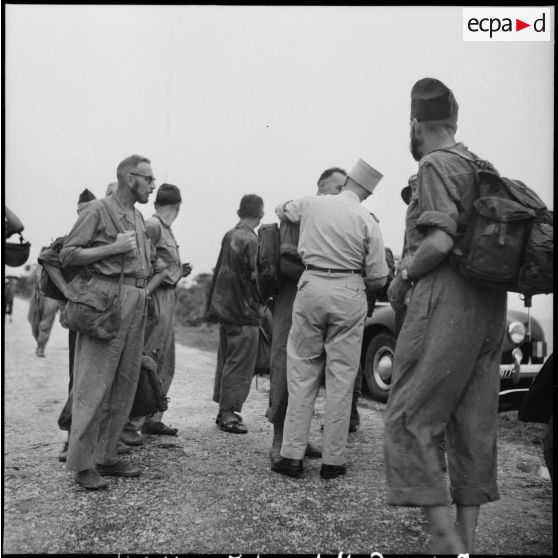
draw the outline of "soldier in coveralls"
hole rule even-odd
[[[406,218],[406,255],[387,293],[396,312],[403,311],[405,297],[409,300],[404,321],[396,344],[391,390],[386,412],[384,444],[389,504],[424,507],[432,536],[432,553],[455,554],[471,552],[480,504],[499,499],[496,481],[496,434],[500,360],[506,320],[506,294],[473,283],[461,276],[448,261],[457,231],[464,227],[463,218],[474,202],[475,171],[471,163],[456,154],[438,150],[448,148],[456,152],[469,153],[464,145],[455,141],[458,106],[451,90],[438,80],[426,77],[415,84],[411,92],[411,153],[419,163],[416,196],[412,196]],[[445,433],[446,437],[451,496],[457,507],[455,525],[448,514],[448,489],[436,455],[437,441]]]
[[[259,324],[262,316],[263,308],[255,283],[257,236],[255,230],[260,223],[264,213],[263,198],[253,194],[247,194],[241,200],[237,214],[240,219],[236,226],[224,235],[207,304],[207,313],[214,313],[219,319],[219,343],[214,384],[213,401],[219,404],[216,422],[221,430],[230,433],[244,434],[248,432],[239,413],[248,395],[255,369],[257,355]]]

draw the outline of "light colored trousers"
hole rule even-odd
[[[323,463],[330,465],[344,465],[353,389],[360,359],[364,322],[367,310],[367,305],[363,277],[355,274],[326,274],[322,272],[306,271],[300,278],[293,308],[293,318],[287,344],[287,363],[288,403],[284,427],[281,456],[293,459],[302,459],[306,449],[315,401],[325,370],[326,398],[323,437]]]
[[[97,463],[112,464],[118,459],[117,446],[123,428],[128,418],[134,399],[138,381],[144,340],[144,331],[146,315],[146,297],[144,289],[122,284],[121,309],[121,325],[117,336],[109,341],[100,340],[78,333],[77,337],[74,361],[72,420],[66,468],[73,471],[78,471],[94,468]],[[118,290],[118,284],[91,279],[90,287],[102,289],[114,295]]]
[[[449,497],[446,478],[441,472],[436,452],[439,437],[445,433],[452,501],[458,505],[474,506],[497,500],[499,496],[496,480],[497,470],[497,414],[499,383],[499,367],[506,324],[506,292],[496,292],[468,281],[448,264],[444,263],[418,281],[413,291],[395,351],[391,389],[385,417],[384,444],[387,484],[387,504],[406,506],[431,506],[448,505]]]

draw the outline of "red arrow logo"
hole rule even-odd
[[[516,18],[516,31],[519,31],[526,28],[526,27],[530,27],[530,24],[526,23],[523,21]]]

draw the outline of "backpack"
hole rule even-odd
[[[48,264],[48,259],[46,258],[46,254],[55,255],[59,254],[63,246],[64,241],[66,237],[59,237],[53,241],[51,245],[47,248],[43,248],[39,256],[38,260],[42,267],[42,268],[39,280],[39,290],[42,295],[57,300],[67,301],[67,299],[54,282],[49,275],[43,265],[43,256]],[[61,270],[62,274],[66,282],[70,282],[75,276],[77,272],[76,268],[66,268]]]
[[[531,295],[553,292],[553,212],[548,210],[537,194],[520,181],[501,177],[489,162],[469,157],[450,149],[442,149],[472,162],[476,168],[476,184],[478,195],[469,214],[465,214],[462,224],[458,229],[455,244],[450,259],[461,274],[467,278],[496,289]]]
[[[277,223],[272,223],[268,224],[262,224],[258,230],[258,240],[256,256],[256,282],[259,293],[264,302],[276,295],[279,289],[280,284],[279,273],[280,251],[280,240],[279,227]]]

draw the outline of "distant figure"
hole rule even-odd
[[[30,299],[28,315],[28,319],[31,325],[32,333],[37,345],[35,352],[37,357],[45,357],[45,349],[50,336],[53,324],[58,311],[63,309],[63,302],[46,297],[40,293],[39,282],[42,270],[41,266],[36,266],[31,275],[31,279],[33,286],[33,291]]]
[[[208,310],[219,317],[219,344],[214,385],[213,401],[220,405],[216,421],[220,429],[226,432],[244,434],[248,432],[239,413],[248,395],[254,373],[257,355],[259,326],[263,309],[255,283],[257,236],[255,230],[260,223],[264,213],[264,204],[261,197],[252,194],[243,196],[237,214],[240,220],[234,228],[226,233],[223,239],[208,300]]]
[[[13,321],[12,317],[13,311],[14,289],[15,291],[14,285],[11,279],[5,279],[5,292],[4,290],[5,298],[4,313],[9,316],[9,321],[11,322]]]

